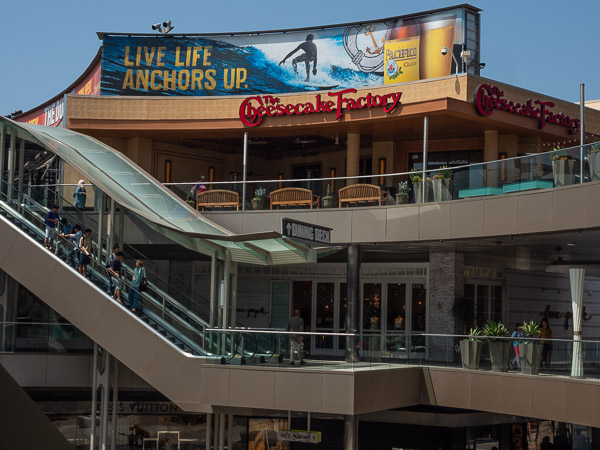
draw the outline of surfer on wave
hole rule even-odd
[[[280,66],[284,64],[286,60],[299,50],[304,50],[303,54],[296,57],[292,60],[292,63],[295,73],[297,73],[297,64],[300,62],[304,62],[306,67],[306,82],[310,82],[310,63],[313,62],[313,75],[317,75],[317,46],[313,43],[314,35],[310,34],[306,36],[306,41],[301,43],[301,44],[287,55],[279,64]]]

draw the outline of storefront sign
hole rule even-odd
[[[282,430],[278,433],[281,440],[291,442],[301,442],[314,444],[318,444],[321,439],[321,432],[314,432],[295,430]]]
[[[344,97],[348,94],[355,94],[357,89],[346,89],[340,91],[328,92],[328,96],[331,100],[322,98],[321,94],[316,95],[314,102],[283,104],[280,98],[268,95],[264,96],[254,96],[246,98],[240,106],[239,113],[240,119],[245,126],[252,127],[260,125],[265,117],[286,116],[306,114],[335,112],[337,121],[346,110],[354,110],[366,108],[383,107],[384,112],[392,113],[400,103],[402,92],[396,92],[380,95],[374,95],[369,92],[366,96],[355,98]]]
[[[540,313],[543,318],[552,319],[557,319],[564,318],[564,328],[566,331],[569,327],[569,320],[572,319],[573,315],[571,311],[560,312],[551,309],[551,305],[547,305],[544,311]],[[588,314],[586,310],[586,306],[582,306],[582,319],[587,321],[591,319],[595,314]]]
[[[332,229],[294,220],[283,218],[282,221],[282,235],[310,244],[309,245],[331,245],[331,233]]]
[[[480,33],[477,9],[470,7],[452,7],[446,9],[377,21],[371,21],[309,29],[214,35],[102,35],[102,95],[201,96],[269,94],[290,93],[334,89],[363,88],[451,75],[453,58],[450,54],[442,55],[440,51],[445,46],[458,57],[462,49],[477,50]],[[472,35],[467,42],[464,29],[470,24]]]
[[[478,113],[483,116],[490,116],[496,110],[505,111],[522,116],[537,119],[539,124],[539,128],[543,129],[547,123],[550,123],[566,127],[570,134],[576,134],[580,127],[580,120],[566,115],[561,112],[555,113],[548,108],[555,106],[554,102],[537,100],[528,99],[525,103],[520,103],[504,98],[504,92],[497,87],[486,84],[482,84],[478,88],[475,94],[475,106]]]

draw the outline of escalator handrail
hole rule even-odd
[[[156,286],[154,283],[149,283],[150,287],[161,298],[178,310],[184,312],[191,320],[199,325],[200,331],[209,326],[207,322],[199,317],[176,300]],[[40,209],[47,212],[49,209],[26,194],[20,193],[23,197]],[[35,211],[32,211],[27,208],[25,201],[22,205],[31,215],[43,225],[46,222],[41,217],[37,216]],[[124,263],[123,266],[127,275],[133,275],[133,269]],[[95,260],[93,258],[94,265],[98,266],[98,272],[102,272],[105,268]],[[141,291],[140,295],[150,299],[158,305],[155,299]],[[58,238],[63,239],[68,245],[72,245],[70,241],[64,237],[58,236]],[[129,287],[130,286],[125,279],[121,281]],[[92,217],[88,218],[93,222],[97,223]],[[170,314],[173,317],[177,317],[180,322],[182,320],[177,316]],[[98,242],[92,241],[96,243],[95,247],[98,248]],[[167,310],[163,304],[163,312]],[[107,254],[103,247],[103,254]],[[12,189],[16,192],[19,192],[15,189]]]

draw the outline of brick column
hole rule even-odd
[[[429,261],[429,333],[452,334],[462,333],[461,325],[457,323],[452,314],[452,306],[455,298],[464,296],[464,254],[451,251],[431,251]],[[459,356],[454,352],[455,339],[445,338],[429,338],[429,359],[439,361],[453,361]]]

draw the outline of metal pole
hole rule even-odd
[[[97,391],[98,375],[97,370],[98,346],[96,342],[94,342],[93,353],[93,367],[92,394],[92,402],[90,418],[91,422],[90,435],[90,450],[95,450],[96,419],[97,401]]]
[[[310,432],[311,430],[311,413],[309,412],[307,412],[307,431]]]
[[[5,146],[6,132],[3,123],[0,127],[0,192],[1,194],[4,190],[3,182],[4,178],[4,168],[5,150]]]
[[[14,179],[15,173],[15,164],[16,142],[16,133],[14,130],[11,135],[10,140],[8,156],[8,168],[7,191],[7,199],[8,201],[12,200],[13,188]]]
[[[96,190],[98,198],[98,219],[97,242],[97,247],[98,251],[96,263],[100,266],[102,265],[102,252],[103,246],[102,242],[104,238],[104,212],[105,214],[104,205],[104,193],[99,188]]]
[[[585,134],[585,95],[584,91],[585,87],[583,82],[580,85],[580,183],[584,183],[584,156]]]
[[[206,426],[205,450],[211,450],[212,442],[212,438],[211,440],[212,434],[212,420],[213,414],[211,413],[207,413]]]
[[[124,245],[124,229],[125,213],[125,209],[123,205],[119,205],[119,226],[118,237],[121,250],[122,249]]]
[[[111,450],[117,450],[116,442],[117,430],[117,413],[118,391],[118,367],[119,363],[117,359],[113,357],[113,362],[114,366],[113,371],[113,393],[112,404],[111,443]]]
[[[248,141],[248,134],[246,131],[244,134],[243,158],[243,176],[242,199],[242,211],[245,211],[246,189],[247,169],[247,163]]]
[[[358,450],[358,417],[355,415],[346,415],[344,418],[344,435],[343,450]]]
[[[102,394],[102,398],[101,425],[101,435],[99,440],[100,450],[106,450],[107,446],[108,417],[109,389],[110,383],[109,385],[111,355],[104,350],[105,366],[103,375]]]
[[[424,204],[426,201],[426,186],[427,174],[426,172],[427,168],[428,146],[428,118],[426,115],[424,118],[424,123],[423,146],[423,162],[422,185],[422,203]]]
[[[115,233],[115,227],[116,219],[115,221],[116,207],[116,203],[113,198],[110,198],[110,217],[109,222],[110,228],[107,241],[107,255],[113,252],[112,251],[113,244],[117,243],[116,242]]]
[[[235,328],[237,325],[237,286],[238,266],[237,262],[232,262],[233,267],[231,285],[231,312],[230,317],[229,326]]]
[[[20,143],[18,155],[18,165],[17,170],[18,176],[17,195],[19,206],[23,201],[23,189],[24,167],[25,145],[25,140],[20,138]]]

